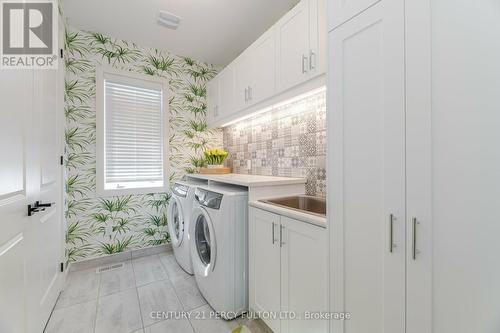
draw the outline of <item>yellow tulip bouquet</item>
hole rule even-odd
[[[205,160],[206,162],[209,166],[214,165],[218,166],[223,165],[224,161],[225,161],[229,154],[227,151],[220,149],[209,149],[204,151]]]

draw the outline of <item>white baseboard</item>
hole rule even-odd
[[[101,266],[111,264],[128,260],[135,258],[163,253],[172,251],[172,244],[164,244],[161,245],[138,249],[110,255],[95,258],[91,258],[83,260],[70,263],[67,271],[77,271]]]

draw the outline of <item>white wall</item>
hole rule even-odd
[[[500,332],[500,0],[432,0],[432,60],[433,72],[432,85],[434,201],[434,300],[434,333],[479,332]]]

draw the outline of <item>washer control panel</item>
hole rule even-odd
[[[213,209],[219,209],[222,201],[223,194],[218,193],[198,188],[195,191],[195,200],[197,200],[198,201],[200,205]]]
[[[182,197],[186,197],[189,189],[188,186],[183,185],[178,183],[174,183],[172,187],[172,192],[176,194],[177,196]]]

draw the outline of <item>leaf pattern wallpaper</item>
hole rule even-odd
[[[186,173],[194,172],[203,162],[202,153],[206,148],[222,147],[222,132],[217,129],[209,129],[206,122],[206,83],[217,74],[218,68],[187,57],[181,57],[162,50],[140,48],[134,44],[97,33],[80,31],[67,27],[65,35],[65,115],[66,119],[65,136],[66,195],[65,212],[67,226],[66,237],[66,255],[69,262],[168,243],[170,239],[166,211],[171,195],[163,193],[114,197],[98,197],[95,192],[96,172],[95,146],[96,142],[96,91],[95,72],[96,66],[105,65],[121,70],[162,77],[168,80],[170,91],[169,99],[170,127],[169,148],[170,152],[169,177],[171,182],[182,177]]]

